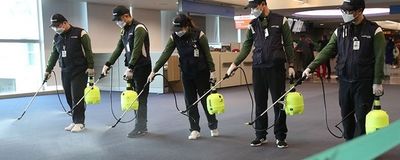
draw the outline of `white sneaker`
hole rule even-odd
[[[216,129],[209,131],[211,132],[211,136],[214,137],[218,137],[219,135],[219,131]]]
[[[75,125],[76,124],[72,123],[63,129],[65,129],[65,131],[71,131],[72,129]]]
[[[73,128],[72,127],[71,132],[74,132],[75,133],[83,131],[85,128],[86,127],[82,124],[75,124]]]
[[[192,131],[190,135],[188,137],[189,140],[195,140],[200,137],[200,132],[196,131],[195,129],[194,131]]]

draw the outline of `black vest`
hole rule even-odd
[[[285,53],[283,49],[282,39],[283,29],[282,30],[283,25],[283,21],[284,17],[277,14],[271,12],[267,18],[268,20],[267,31],[268,29],[268,36],[266,36],[265,28],[262,27],[261,20],[258,18],[252,20],[250,24],[251,24],[252,29],[254,41],[253,60],[253,67],[265,67],[269,68],[277,65],[281,65],[286,62],[286,57]]]
[[[71,28],[63,33],[61,34],[56,34],[54,37],[54,44],[59,54],[59,64],[62,70],[70,70],[75,68],[86,69],[87,67],[87,61],[85,57],[82,45],[81,38],[81,32],[84,30],[81,28],[71,26]],[[66,57],[63,57],[63,52],[66,51]]]
[[[175,44],[178,51],[181,71],[182,71],[183,75],[186,77],[194,78],[200,72],[209,69],[205,55],[205,53],[200,46],[200,40],[199,38],[201,31],[196,29],[191,29],[191,31],[190,31],[181,37],[178,36],[174,33],[172,34],[173,40]],[[199,54],[196,58],[194,53],[196,49],[199,50]]]
[[[336,68],[338,76],[343,80],[349,81],[368,80],[372,80],[374,77],[374,66],[375,62],[374,47],[373,43],[376,30],[379,26],[375,23],[365,19],[357,26],[352,23],[348,23],[341,26],[337,29],[337,49],[338,53],[337,64]],[[361,43],[358,50],[353,50],[353,43],[357,40]]]
[[[139,24],[144,26],[147,31],[147,27],[143,24],[135,20],[134,19],[132,23],[130,26],[126,26],[121,34],[121,39],[122,39],[125,50],[125,66],[128,66],[131,59],[133,49],[135,33],[135,29]],[[139,58],[136,64],[135,63],[135,67],[139,67],[151,64],[150,51],[149,52],[150,48],[149,36],[147,35],[144,40],[144,50],[142,47],[142,53]],[[142,55],[145,54],[146,56]]]

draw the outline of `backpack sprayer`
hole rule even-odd
[[[137,92],[134,91],[131,83],[127,82],[127,86],[126,90],[121,93],[121,109],[123,112],[123,113],[117,120],[117,122],[110,128],[115,128],[117,124],[121,122],[122,118],[124,117],[127,112],[132,111],[132,110],[137,111],[139,107],[139,102],[137,101],[141,94],[142,94],[149,83],[147,81],[143,88],[138,95]]]
[[[304,98],[301,93],[297,92],[295,88],[291,89],[284,99],[284,105],[285,113],[290,116],[301,114],[303,113],[304,109]],[[289,81],[290,85],[294,86],[294,77],[291,77]]]
[[[304,76],[296,81],[288,91],[287,91],[279,98],[272,104],[263,112],[253,120],[250,122],[244,123],[248,125],[253,125],[257,119],[258,120],[261,117],[265,115],[269,109],[270,109],[289,94],[289,93],[293,92],[289,98],[290,99],[286,98],[286,103],[288,103],[290,107],[291,108],[286,109],[285,107],[285,111],[288,110],[288,111],[286,114],[290,115],[301,114],[304,109],[304,102],[302,96],[298,93],[293,91],[293,89],[302,83],[306,78],[306,76]],[[290,100],[295,100],[295,102],[287,102]]]
[[[208,103],[207,105],[209,113],[212,114],[216,113],[219,114],[224,112],[224,106],[223,97],[221,94],[215,93],[214,94],[210,94],[210,95],[207,101]],[[229,78],[231,75],[224,74],[226,75],[219,81],[215,83],[212,87],[193,103],[187,107],[187,109],[183,111],[179,111],[183,114],[187,112],[194,107],[199,102],[208,94],[214,90],[216,90],[216,87],[223,81]],[[234,72],[236,70],[235,68]],[[209,111],[212,110],[211,112]],[[211,107],[208,107],[209,106]]]
[[[381,128],[386,127],[389,123],[389,118],[386,112],[382,110],[381,109],[379,96],[376,96],[374,102],[374,106],[373,110],[368,113],[366,117],[366,133],[368,134],[373,132]],[[322,77],[320,77],[321,85],[322,86],[323,98],[325,117],[325,123],[326,127],[330,134],[336,138],[344,138],[342,129],[339,126],[342,122],[352,115],[353,115],[355,111],[353,110],[343,118],[340,122],[335,125],[336,128],[340,131],[341,135],[337,135],[333,133],[328,124],[327,112],[326,99],[324,85]]]
[[[373,107],[373,108],[366,116],[366,122],[365,126],[366,130],[366,134],[368,134],[372,133],[389,125],[389,117],[387,113],[381,109],[380,96],[375,96]]]
[[[17,120],[21,120],[27,111],[30,107],[32,103],[35,99],[37,95],[44,86],[44,85],[50,77],[48,76],[46,77],[45,77],[41,85],[34,95],[31,99],[28,104],[25,108],[23,112],[20,117],[17,118]]]
[[[95,86],[94,79],[94,77],[89,77],[89,81],[86,88],[85,87],[84,93],[88,93],[87,94],[84,99],[86,104],[99,104],[101,100],[100,90],[99,87]]]
[[[82,100],[85,100],[85,103],[88,104],[99,104],[101,100],[100,90],[96,85],[99,81],[105,77],[107,77],[103,74],[101,74],[99,78],[95,81],[97,82],[93,82],[94,77],[89,77],[89,81],[86,88],[84,89],[84,93],[85,93],[79,101],[72,107],[71,106],[71,110],[66,113],[71,114],[77,107]]]
[[[218,93],[216,93],[216,87],[224,80],[230,77],[230,75],[225,74],[224,78],[217,82],[212,82],[212,87],[205,93],[196,101],[187,107],[187,109],[182,111],[179,109],[175,92],[169,83],[167,78],[163,75],[158,73],[153,77],[160,76],[168,83],[169,89],[171,89],[172,93],[173,93],[175,102],[175,106],[178,112],[183,115],[190,118],[194,121],[195,121],[193,118],[186,114],[185,113],[189,111],[191,109],[202,99],[209,93],[213,91],[215,92],[211,94],[207,97],[207,109],[210,114],[220,114],[224,112],[224,100],[222,95]],[[235,68],[234,72],[236,70]]]
[[[223,95],[217,92],[216,87],[215,89],[214,87],[216,82],[216,80],[212,80],[211,83],[211,88],[214,88],[212,91],[210,95],[208,96],[207,97],[207,101],[206,99],[207,105],[207,109],[210,115],[216,114],[220,114],[224,113],[225,109],[225,107]]]

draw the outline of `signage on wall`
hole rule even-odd
[[[252,21],[255,17],[252,15],[244,15],[242,16],[234,16],[235,26],[236,29],[248,29],[249,24],[250,26],[251,19]]]

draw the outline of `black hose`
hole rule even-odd
[[[120,120],[119,119],[116,115],[115,114],[113,107],[113,100],[112,96],[113,98],[112,94],[113,90],[112,92],[113,76],[113,68],[110,73],[110,90],[109,94],[110,98],[110,109],[113,117],[117,122],[119,120],[119,122],[120,123],[129,123],[136,119],[137,117],[136,111],[134,111],[135,115],[133,118],[127,121],[124,121]]]
[[[167,82],[169,88],[172,92],[174,97],[175,105],[176,108],[179,113],[189,118],[190,118],[195,122],[197,121],[192,117],[187,114],[186,114],[182,111],[179,109],[177,101],[176,94],[174,90],[171,86],[168,80],[164,75],[160,74],[157,74],[153,77],[160,76]]]
[[[61,97],[60,99],[60,94],[58,89],[58,85],[56,73],[53,71],[52,72],[54,76],[56,88],[56,94],[57,92],[58,99],[60,103],[62,108],[67,115],[72,116],[72,114],[68,112],[62,102]]]
[[[335,125],[335,129],[336,128],[340,131],[341,135],[337,135],[333,133],[333,132],[330,128],[328,124],[327,106],[326,103],[326,95],[325,91],[324,84],[322,76],[319,77],[321,82],[323,95],[324,110],[325,120],[326,127],[330,134],[336,138],[343,138],[343,130],[338,126],[351,115],[354,113],[354,110],[344,117],[340,122]]]
[[[242,67],[238,67],[242,72],[244,76],[246,84],[246,87],[248,91],[251,101],[251,112],[250,121],[252,122],[254,118],[253,116],[254,112],[254,99],[249,86],[251,85],[248,82],[247,76],[243,68]],[[273,127],[278,122],[276,121],[275,120],[274,124],[273,124],[265,129],[257,129],[255,128],[255,124],[251,124],[252,128],[256,131],[266,131]],[[279,112],[277,120],[280,118],[281,114],[281,112]]]

